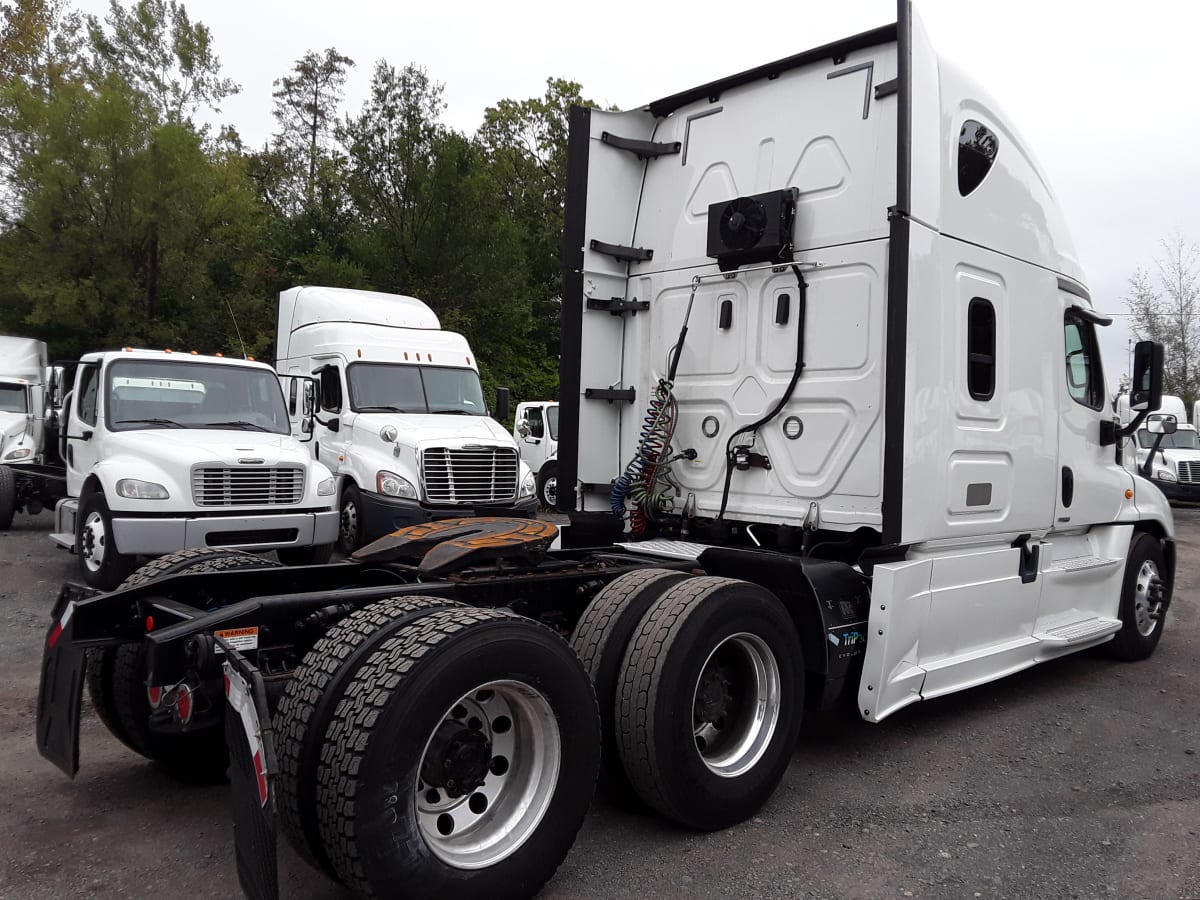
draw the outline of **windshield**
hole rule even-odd
[[[408,413],[437,413],[487,415],[478,375],[472,369],[393,364],[353,363],[347,369],[351,409],[358,412],[389,411]]]
[[[559,415],[559,407],[555,405],[547,407],[547,419],[550,438],[553,440],[558,440]]]
[[[116,362],[108,368],[106,395],[108,428],[117,431],[150,428],[219,428],[289,434],[290,426],[279,382],[272,372],[256,368],[193,362],[130,359]]]
[[[1161,435],[1162,439],[1159,449],[1163,450],[1178,449],[1184,449],[1193,450],[1200,449],[1200,440],[1195,431],[1182,429],[1172,434]],[[1146,429],[1140,429],[1138,433],[1139,446],[1144,449],[1151,449],[1159,435],[1153,434]]]
[[[0,384],[0,412],[27,413],[25,386],[15,384]]]

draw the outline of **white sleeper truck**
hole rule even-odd
[[[337,475],[340,504],[339,547],[348,555],[366,542],[402,527],[431,520],[476,515],[533,515],[536,511],[534,476],[521,461],[512,437],[490,415],[483,395],[475,355],[463,335],[442,330],[436,314],[422,301],[407,296],[305,285],[280,293],[276,369],[287,386],[290,413],[298,415],[301,379],[316,378],[318,413],[312,446],[317,457]],[[498,405],[507,407],[507,392],[502,390]],[[507,418],[508,408],[501,408],[497,418]]]
[[[535,475],[538,500],[542,506],[552,509],[557,508],[557,464],[559,421],[559,404],[553,401],[533,401],[519,403],[516,409],[513,434],[520,451],[521,458]]]
[[[716,830],[749,819],[771,795],[791,761],[805,710],[852,703],[872,723],[913,704],[1095,646],[1124,661],[1147,658],[1164,635],[1176,562],[1171,512],[1159,490],[1120,464],[1117,447],[1161,399],[1162,345],[1137,346],[1131,423],[1119,425],[1104,386],[1095,313],[1057,206],[1027,148],[991,98],[937,55],[904,0],[897,23],[720,79],[624,113],[575,108],[570,112],[557,504],[571,519],[562,533],[543,520],[482,518],[417,524],[358,549],[349,563],[294,570],[194,571],[195,558],[164,561],[139,585],[100,595],[65,586],[48,625],[38,712],[38,747],[68,774],[78,769],[79,672],[91,652],[98,705],[145,684],[152,695],[112,709],[115,733],[137,734],[151,723],[177,743],[139,750],[169,767],[219,733],[214,715],[195,726],[194,709],[226,710],[239,876],[250,897],[277,898],[276,826],[312,864],[362,896],[520,898],[536,893],[561,864],[588,810],[599,767],[658,814],[693,830]],[[221,636],[266,625],[272,640],[239,650]],[[150,635],[138,626],[149,609],[160,623]]]
[[[275,550],[283,562],[298,564],[327,561],[337,534],[333,475],[293,437],[279,384],[269,365],[230,358],[128,348],[121,351],[90,353],[81,358],[61,415],[67,496],[56,505],[53,541],[79,555],[81,574],[90,586],[112,589],[133,571],[137,556],[157,556],[188,548],[233,547],[253,551]]]
[[[24,511],[35,514],[52,505],[64,494],[65,480],[57,462],[57,449],[53,443],[54,429],[47,426],[46,383],[49,371],[46,345],[38,340],[12,336],[0,336],[0,530],[10,527],[15,512]]]

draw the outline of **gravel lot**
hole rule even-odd
[[[601,793],[572,853],[542,897],[561,898],[672,896],[874,898],[1200,898],[1200,649],[1200,511],[1177,510],[1179,580],[1163,643],[1148,662],[1124,665],[1086,654],[1052,662],[991,685],[908,708],[877,726],[840,714],[809,722],[783,785],[757,819],[726,832],[699,836],[615,806]],[[35,753],[34,732],[38,668],[48,612],[61,582],[73,576],[73,560],[47,538],[50,515],[18,516],[11,531],[0,533],[0,829],[5,838],[0,870],[0,899],[9,900],[74,897],[240,897],[234,864],[227,788],[180,786],[116,743],[85,704],[80,773],[72,783]],[[287,898],[345,898],[346,893],[311,870],[281,842],[282,888]]]

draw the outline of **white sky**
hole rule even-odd
[[[366,95],[374,62],[383,57],[398,67],[414,61],[445,85],[446,123],[469,134],[480,124],[483,109],[501,99],[541,96],[549,75],[581,82],[586,96],[602,104],[631,108],[680,90],[895,20],[894,0],[688,2],[673,4],[626,0],[423,3],[356,0],[184,0],[191,16],[210,26],[225,73],[243,86],[242,94],[227,100],[218,120],[235,125],[248,145],[260,146],[273,130],[271,86],[305,51],[335,47],[358,63],[347,84],[346,110],[357,110]],[[1098,310],[1123,313],[1127,278],[1137,266],[1150,267],[1160,239],[1175,231],[1200,242],[1200,104],[1194,84],[1200,5],[1192,0],[1003,0],[917,0],[915,5],[936,47],[981,82],[1006,111],[1041,162],[1061,202]],[[1126,323],[1120,318],[1104,335],[1106,370],[1112,385],[1126,366]],[[74,0],[81,11],[104,14],[108,0]]]

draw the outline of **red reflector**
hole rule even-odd
[[[268,784],[265,769],[262,762],[261,751],[255,751],[253,759],[257,778],[259,795],[260,801],[260,805],[266,805],[268,794]]]
[[[176,713],[181,723],[185,725],[189,723],[193,712],[192,693],[190,689],[187,685],[183,685],[179,689],[178,699],[176,705]]]
[[[223,675],[224,688],[224,692],[227,697],[230,694],[231,688],[231,682],[227,673]]]
[[[63,629],[60,623],[56,622],[47,640],[48,647],[53,648],[56,644],[62,633]]]
[[[155,622],[153,616],[145,616],[145,629],[147,633],[152,632],[155,626]]]
[[[162,701],[162,688],[159,686],[151,686],[147,688],[147,695],[149,703],[152,709],[158,709]]]

